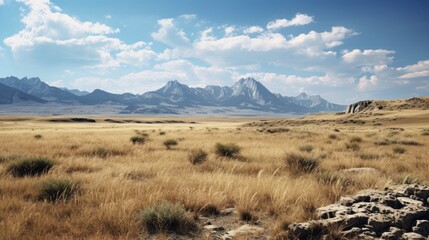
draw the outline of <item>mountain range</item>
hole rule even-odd
[[[17,78],[12,76],[5,78],[0,78],[0,104],[13,104],[25,102],[29,103],[46,104],[53,103],[67,105],[120,105],[124,107],[121,113],[177,113],[177,109],[213,107],[237,109],[246,109],[263,112],[284,113],[302,113],[325,112],[344,111],[346,106],[331,103],[317,95],[310,95],[303,93],[293,98],[272,93],[258,81],[252,78],[239,79],[232,87],[208,85],[204,88],[192,88],[175,80],[167,82],[165,86],[157,90],[135,95],[130,93],[116,94],[97,89],[90,93],[75,89],[59,88],[51,86],[37,78]]]

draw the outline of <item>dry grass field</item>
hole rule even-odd
[[[315,208],[335,202],[339,197],[369,188],[383,188],[388,185],[414,182],[429,183],[429,114],[427,110],[413,109],[389,109],[382,111],[361,113],[352,115],[326,114],[293,119],[191,118],[145,118],[117,117],[107,121],[101,117],[91,117],[96,123],[62,121],[68,117],[0,117],[0,239],[180,239],[208,239],[212,237],[201,227],[208,221],[231,230],[249,222],[265,228],[264,233],[251,239],[286,238],[285,228],[289,223],[313,218]],[[172,215],[185,210],[185,217],[178,220],[181,231],[157,228],[156,224],[150,228],[151,207],[170,206],[167,202],[175,204]],[[11,170],[22,160],[40,158],[52,161],[54,166],[38,174],[19,176]],[[68,189],[52,197],[46,197],[46,188],[62,184]],[[223,215],[218,213],[227,208],[236,208],[237,214]],[[241,151],[227,154],[234,146],[229,143],[235,143]],[[375,168],[370,170],[344,171],[351,168]],[[226,144],[223,149],[214,149],[217,143]],[[130,139],[135,136],[135,145]]]

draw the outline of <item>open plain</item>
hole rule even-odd
[[[70,116],[40,117],[6,116],[0,117],[0,239],[216,239],[226,232],[244,225],[258,227],[247,233],[237,234],[237,239],[291,238],[287,230],[290,223],[315,219],[315,209],[338,201],[340,197],[354,194],[363,189],[379,189],[398,184],[429,183],[429,112],[423,106],[401,108],[407,100],[385,103],[384,109],[377,111],[370,110],[352,114],[324,114],[294,118],[212,118],[206,117],[184,118],[127,117],[78,117]],[[156,211],[163,207],[177,208],[176,212],[184,211],[184,218],[178,220],[179,230],[173,226],[162,227],[159,220],[151,225],[148,210]],[[36,158],[50,160],[53,166],[40,174],[20,176],[14,173],[13,165],[27,159]],[[65,181],[71,184],[71,191],[52,198],[42,196],[47,181]],[[206,225],[219,226],[218,230],[207,230]],[[227,153],[222,152],[218,143],[222,144]],[[234,147],[238,149],[227,154]]]

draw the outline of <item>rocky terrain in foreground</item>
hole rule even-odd
[[[429,192],[429,186],[419,185],[406,185],[387,188],[383,191],[375,190],[366,190],[359,193],[353,197],[342,197],[338,203],[316,209],[319,220],[290,224],[289,228],[292,238],[303,239],[335,239],[339,238],[352,239],[387,239],[391,240],[400,239],[427,239],[429,235],[429,206],[428,202]]]

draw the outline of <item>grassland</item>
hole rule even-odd
[[[362,189],[381,188],[391,184],[418,182],[429,183],[429,160],[428,156],[429,136],[429,112],[421,110],[393,110],[349,115],[327,114],[294,119],[188,118],[175,118],[176,122],[171,122],[172,118],[111,118],[119,121],[106,121],[100,117],[94,117],[97,123],[85,122],[50,121],[54,117],[0,117],[0,239],[156,239],[173,237],[180,238],[210,239],[201,226],[208,220],[231,230],[249,221],[256,223],[266,229],[261,239],[271,236],[280,239],[286,235],[285,227],[289,223],[313,218],[315,208],[334,202],[344,195],[352,194]],[[188,234],[149,233],[141,221],[141,211],[165,202],[182,205],[197,228]],[[17,177],[7,171],[12,164],[24,159],[37,157],[51,159],[55,165],[47,172],[37,176]],[[49,201],[40,197],[44,182],[59,179],[75,186],[73,194],[57,201]],[[240,147],[239,156],[223,157],[216,154],[216,143],[226,144],[233,143]],[[236,208],[239,214],[224,216],[202,216],[208,205],[214,212],[229,208]],[[198,149],[207,152],[206,159],[193,165],[189,159],[189,153]],[[342,172],[349,168],[373,168],[377,171]],[[134,136],[144,136],[145,140],[133,143],[130,139]],[[175,140],[177,144],[166,147],[165,140]],[[141,120],[145,123],[128,122],[123,119]],[[316,164],[309,169],[305,167],[310,160]]]

